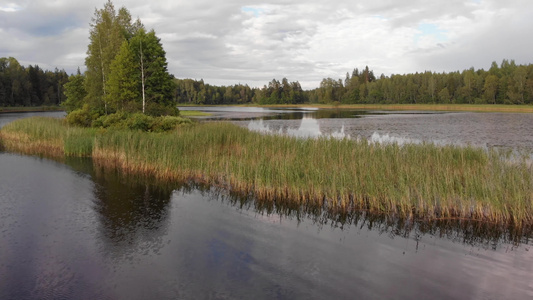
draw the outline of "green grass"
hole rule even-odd
[[[53,144],[41,149],[56,149],[50,155],[92,156],[96,163],[133,173],[147,175],[170,181],[191,181],[213,185],[246,195],[252,195],[263,203],[285,202],[295,206],[326,208],[333,213],[348,213],[352,211],[364,211],[387,214],[404,218],[431,220],[462,219],[516,226],[531,226],[533,222],[533,169],[524,161],[509,163],[505,154],[470,147],[438,146],[431,144],[397,146],[375,144],[364,141],[327,139],[303,139],[285,136],[263,135],[225,122],[209,122],[181,128],[171,133],[153,133],[119,130],[95,130],[70,127],[60,120],[40,118],[30,118],[16,121],[5,126],[0,132],[5,149],[30,153],[47,154],[32,145]]]
[[[62,111],[65,109],[58,106],[39,106],[37,107],[0,107],[0,113],[5,112],[33,112],[52,111]]]
[[[206,116],[210,116],[213,114],[209,113],[200,111],[198,111],[180,110],[180,116],[185,117],[199,117]]]
[[[302,107],[307,108],[311,107],[318,108],[336,108],[360,110],[403,110],[426,111],[460,111],[483,112],[503,112],[526,113],[533,113],[533,105],[510,105],[498,104],[494,105],[490,104],[336,104],[281,104],[277,105],[264,105],[261,107]],[[234,106],[260,106],[247,104],[245,105],[231,105]]]

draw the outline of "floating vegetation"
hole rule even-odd
[[[192,182],[205,184],[254,198],[260,206],[298,210],[303,207],[313,210],[326,211],[331,219],[348,218],[355,213],[365,212],[413,222],[423,221],[427,224],[442,222],[465,224],[482,224],[514,230],[530,227],[533,223],[533,170],[523,159],[509,163],[504,152],[449,145],[419,144],[374,143],[363,140],[326,138],[304,139],[286,136],[264,135],[224,122],[210,122],[182,128],[169,133],[150,133],[126,130],[84,129],[69,126],[61,120],[37,118],[19,120],[7,125],[0,132],[6,150],[50,156],[91,156],[96,164],[117,169],[127,173],[150,176],[167,181]]]

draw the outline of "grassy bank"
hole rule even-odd
[[[200,111],[196,111],[180,110],[180,116],[185,117],[201,117],[210,116],[213,114],[209,113]]]
[[[35,112],[56,111],[64,111],[64,108],[57,106],[41,106],[37,107],[0,107],[0,113],[5,113],[24,112]]]
[[[477,104],[340,104],[336,105],[332,104],[300,104],[298,105],[264,105],[261,107],[291,107],[314,108],[336,108],[360,110],[402,110],[425,111],[459,111],[482,112],[494,112],[533,113],[533,105],[499,105]],[[245,106],[260,106],[258,105],[242,105]]]
[[[292,137],[264,135],[227,123],[204,123],[182,128],[170,133],[144,133],[140,132],[86,129],[67,126],[61,119],[30,118],[16,121],[5,126],[0,132],[3,145],[7,150],[55,156],[92,156],[96,163],[121,169],[125,172],[155,176],[163,180],[200,182],[218,186],[245,195],[252,195],[262,201],[285,201],[297,205],[314,206],[341,213],[357,210],[388,214],[413,219],[466,219],[521,227],[533,225],[533,169],[524,162],[508,164],[502,154],[466,147],[425,145],[379,145],[364,141],[326,139],[301,139]]]

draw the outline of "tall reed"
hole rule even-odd
[[[44,137],[63,142],[63,153],[67,155],[84,156],[90,154],[96,163],[119,168],[127,172],[147,174],[166,180],[192,181],[214,185],[247,195],[252,195],[264,203],[284,201],[296,205],[323,207],[339,212],[362,210],[410,218],[433,220],[437,219],[460,218],[520,226],[533,224],[533,170],[524,162],[509,163],[501,153],[469,147],[441,146],[430,144],[400,146],[395,144],[385,145],[347,139],[339,140],[328,138],[306,139],[284,136],[263,135],[228,123],[205,123],[183,128],[171,133],[146,133],[130,131],[94,131],[69,127],[57,120],[46,121],[42,120],[30,121],[21,120],[20,123],[45,122],[48,133],[33,132],[30,125],[15,124],[7,125],[1,132],[6,148],[16,150],[28,146],[17,137],[26,136],[30,143],[38,143]]]

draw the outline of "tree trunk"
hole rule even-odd
[[[146,106],[145,97],[145,87],[144,68],[143,57],[142,44],[142,40],[140,43],[140,52],[141,74],[142,92],[142,97],[143,105],[142,109],[143,115],[145,112],[145,104]]]

